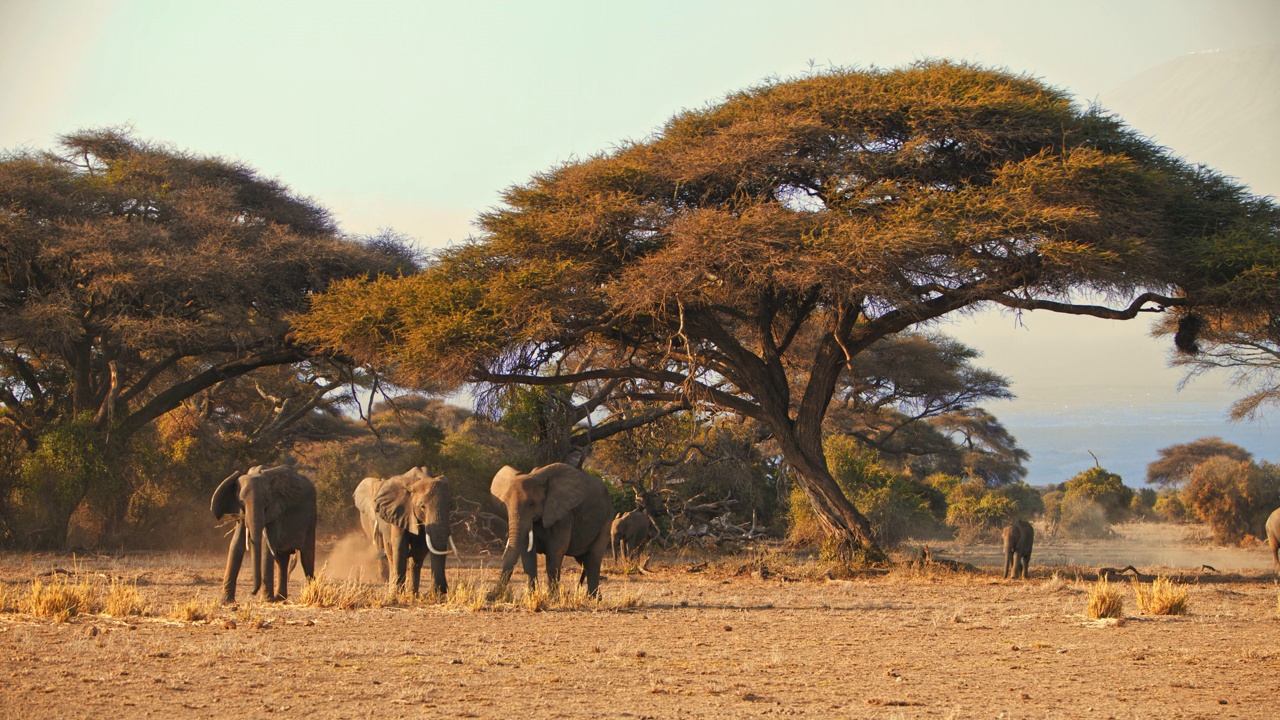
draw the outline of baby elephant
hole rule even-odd
[[[657,531],[647,514],[637,509],[627,513],[617,515],[611,525],[611,545],[615,563],[619,560],[619,556],[626,558],[638,557],[643,548],[656,536]]]
[[[1024,520],[1019,520],[1003,528],[1003,543],[1005,558],[1004,578],[1011,578],[1011,569],[1013,578],[1026,578],[1034,541],[1034,531],[1030,523]]]

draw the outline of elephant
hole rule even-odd
[[[445,562],[449,547],[456,549],[450,536],[450,516],[453,500],[449,483],[444,477],[433,477],[423,467],[415,467],[404,473],[384,480],[365,478],[353,493],[355,504],[360,512],[362,526],[378,551],[384,581],[389,581],[390,567],[395,569],[395,585],[403,587],[407,568],[409,570],[413,592],[419,593],[421,569],[425,558],[430,553],[434,589],[440,593],[447,593]]]
[[[269,602],[287,598],[289,559],[294,552],[299,554],[306,579],[314,579],[315,541],[317,516],[316,491],[311,480],[287,466],[267,468],[258,464],[244,473],[234,472],[219,485],[212,496],[211,509],[217,520],[229,515],[236,517],[237,521],[229,548],[223,583],[223,602],[234,603],[237,579],[246,549],[251,549],[253,568],[253,595],[265,584],[265,597]],[[278,587],[275,581],[275,572],[279,569]]]
[[[545,554],[548,585],[552,589],[558,586],[563,558],[567,555],[576,559],[583,567],[580,583],[585,581],[589,596],[599,597],[600,568],[610,537],[610,521],[613,516],[613,507],[607,490],[600,480],[568,464],[558,463],[536,468],[526,474],[506,465],[495,476],[491,484],[491,494],[506,506],[508,517],[508,536],[496,593],[506,586],[517,560],[521,560],[531,588],[536,586],[537,554]]]
[[[1280,507],[1271,513],[1265,525],[1267,538],[1273,557],[1273,563],[1277,574],[1280,574]]]
[[[1010,578],[1012,569],[1012,577],[1026,579],[1034,541],[1034,530],[1030,523],[1024,520],[1019,520],[1004,527],[1002,534],[1005,559],[1004,578]]]
[[[638,556],[643,549],[657,534],[656,528],[646,513],[638,508],[627,513],[617,515],[612,522],[611,531],[611,545],[612,553],[615,563],[621,558],[627,558]]]

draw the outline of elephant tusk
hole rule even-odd
[[[436,550],[431,540],[429,532],[424,532],[423,534],[429,551],[435,555],[448,555],[448,550],[440,551]]]
[[[460,554],[451,535],[449,539],[449,545],[456,557],[460,562]]]
[[[528,552],[534,552],[534,534],[532,530],[530,530],[529,535]]]
[[[506,551],[505,550],[510,548],[511,544],[509,537],[504,546],[504,552]]]

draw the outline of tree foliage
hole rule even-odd
[[[1165,488],[1177,489],[1187,482],[1198,465],[1214,457],[1225,457],[1238,462],[1246,462],[1252,460],[1252,454],[1244,448],[1215,436],[1200,438],[1191,442],[1172,445],[1158,450],[1159,459],[1148,464],[1146,482]]]
[[[771,433],[825,531],[841,542],[875,549],[871,528],[832,479],[822,448],[823,422],[844,370],[878,342],[933,319],[990,304],[1121,319],[1197,301],[1242,267],[1220,267],[1208,282],[1204,249],[1221,238],[1272,232],[1273,206],[1211,172],[1189,167],[1096,108],[1081,109],[1065,94],[1028,77],[946,62],[926,62],[895,70],[840,70],[752,87],[705,108],[681,112],[650,138],[543,172],[504,193],[505,204],[483,215],[478,238],[440,253],[425,273],[410,279],[344,284],[317,301],[313,313],[298,322],[303,336],[427,386],[448,387],[463,382],[545,384],[607,379],[615,395],[639,402],[675,403],[752,418]],[[1074,301],[1078,289],[1116,300],[1115,308]]]
[[[57,152],[15,152],[0,157],[0,408],[2,431],[15,434],[36,460],[58,432],[95,432],[103,452],[112,457],[126,451],[135,435],[192,398],[217,406],[214,389],[260,369],[301,364],[310,354],[290,341],[288,315],[306,309],[310,298],[337,279],[413,270],[392,240],[368,245],[340,235],[325,209],[236,162],[194,155],[137,140],[129,132],[107,129],[65,135]],[[246,432],[257,433],[269,444],[279,439],[281,427],[304,418],[351,374],[319,361],[289,371],[274,387],[283,393],[269,398],[255,394],[271,382],[237,384],[268,409]],[[92,494],[93,485],[121,481],[115,469],[88,478],[81,498]],[[71,493],[57,502],[64,516],[81,500]],[[239,398],[233,403],[240,423],[250,405]],[[59,542],[53,528],[49,542]]]
[[[1214,456],[1197,465],[1191,474],[1190,481],[1182,492],[1184,501],[1212,530],[1216,541],[1236,544],[1249,535],[1260,538],[1265,537],[1264,525],[1268,516],[1280,503],[1280,467],[1269,463],[1258,464],[1247,460],[1237,460],[1227,456]]]

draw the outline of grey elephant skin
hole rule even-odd
[[[636,509],[624,514],[620,514],[612,521],[611,530],[611,546],[615,563],[621,558],[632,558],[638,556],[643,549],[657,534],[656,529],[648,516],[642,510]]]
[[[505,587],[517,561],[521,560],[531,587],[536,584],[537,554],[545,554],[548,584],[552,588],[558,585],[563,559],[566,555],[574,558],[584,567],[580,581],[585,581],[589,595],[599,597],[600,567],[610,540],[610,522],[614,514],[608,491],[600,480],[568,464],[559,463],[536,468],[526,474],[508,466],[501,469],[491,483],[491,493],[506,506],[508,517],[508,535],[498,587]]]
[[[1002,533],[1005,558],[1004,578],[1011,578],[1011,572],[1013,578],[1026,578],[1034,542],[1034,531],[1030,523],[1020,520],[1005,526]]]
[[[446,576],[446,557],[451,544],[450,518],[453,502],[450,485],[444,477],[433,477],[424,468],[418,467],[385,480],[365,478],[352,495],[360,514],[362,527],[378,551],[384,580],[388,580],[390,567],[394,568],[396,586],[403,586],[408,572],[413,592],[419,593],[421,571],[425,558],[430,555],[434,590],[441,593],[448,592]]]
[[[244,473],[234,472],[220,484],[212,496],[211,509],[216,519],[233,516],[238,520],[231,539],[224,576],[223,601],[234,602],[238,576],[246,549],[251,550],[253,584],[251,595],[265,585],[265,598],[269,601],[286,599],[290,556],[298,552],[306,579],[314,578],[316,519],[316,490],[311,480],[287,466],[268,468],[258,465]],[[277,569],[279,573],[278,586],[275,579]]]
[[[1273,563],[1276,574],[1280,574],[1280,507],[1271,513],[1266,523],[1266,530],[1267,538],[1273,557]]]

